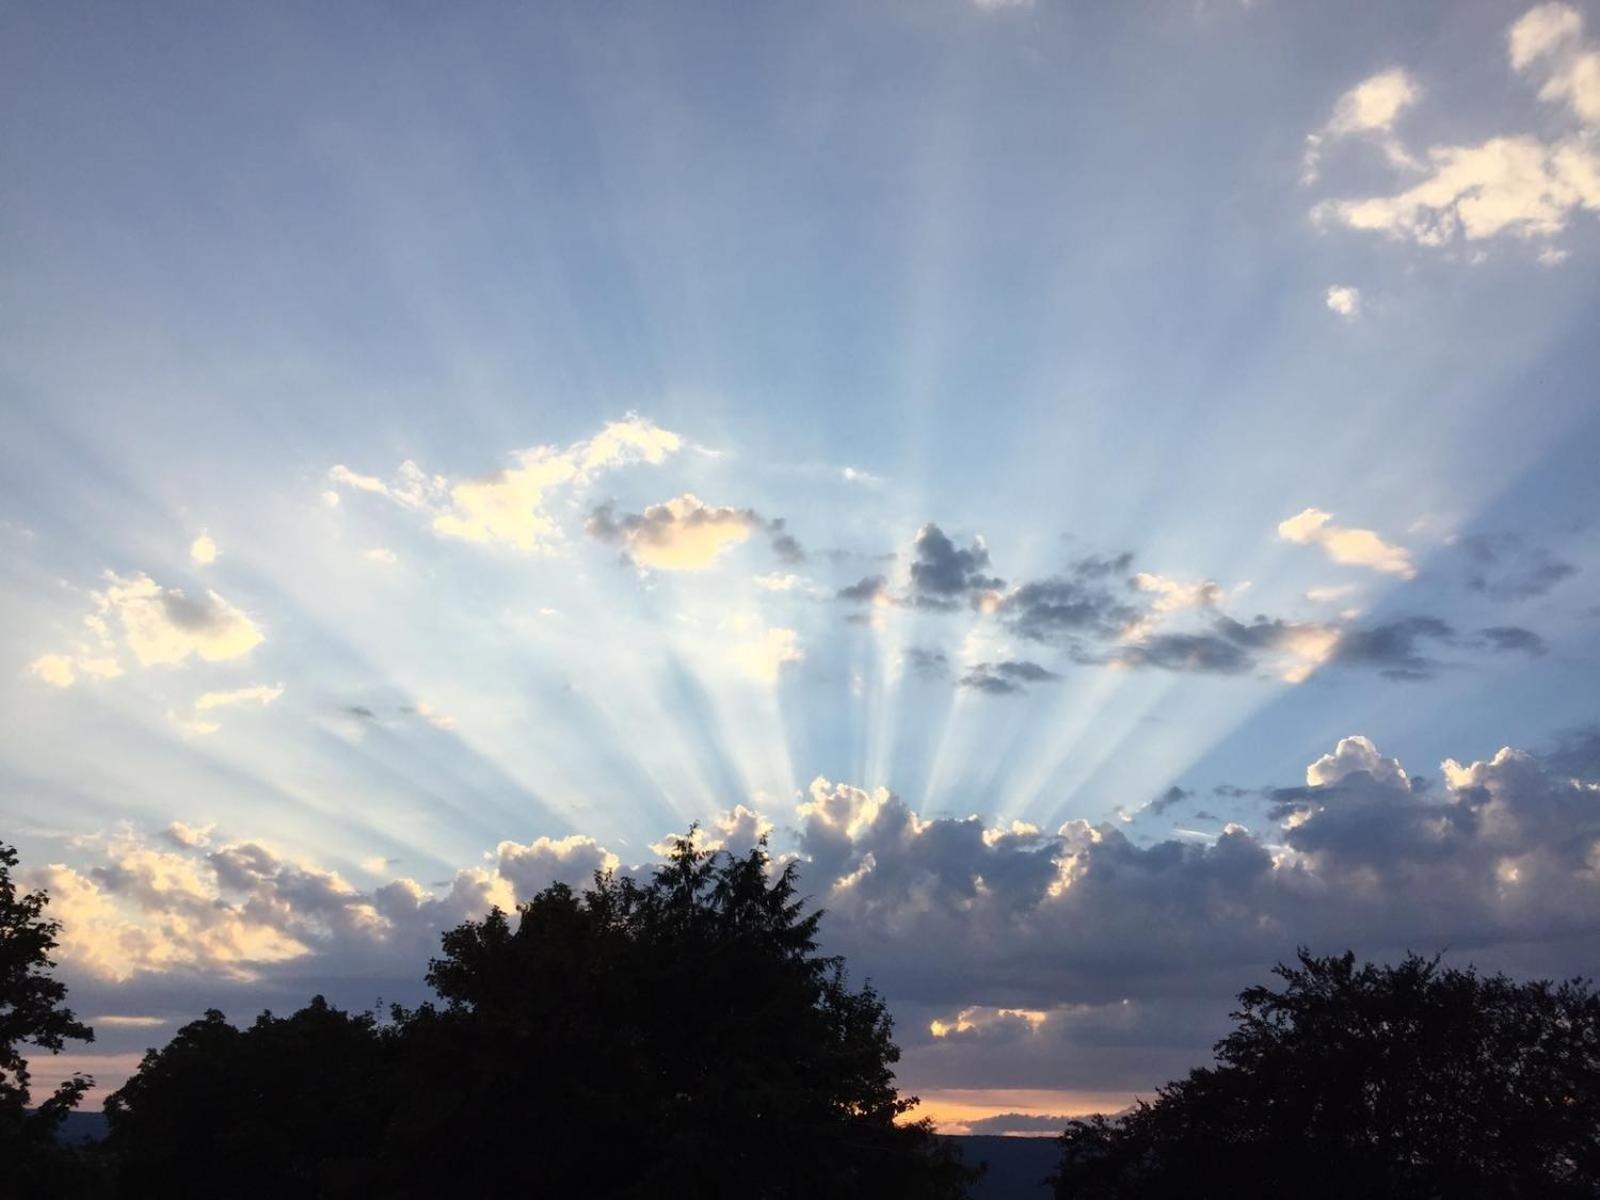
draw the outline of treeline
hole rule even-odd
[[[926,1124],[903,1121],[913,1102],[894,1088],[892,1024],[877,993],[850,987],[840,960],[817,954],[819,912],[805,912],[792,865],[774,873],[763,847],[742,857],[701,852],[685,838],[647,883],[603,875],[581,893],[557,884],[508,917],[497,910],[448,932],[426,975],[438,1001],[377,1016],[342,1012],[318,997],[300,1012],[235,1028],[215,1011],[186,1026],[107,1101],[109,1135],[99,1146],[60,1146],[54,1132],[88,1084],[75,1079],[32,1108],[23,1045],[52,1050],[93,1035],[71,1014],[49,958],[57,932],[40,893],[19,894],[9,875],[17,856],[0,844],[0,1197],[384,1197],[497,1195],[776,1200],[866,1197],[936,1200],[966,1196],[978,1175]],[[1571,1198],[1600,1196],[1600,1000],[1588,983],[1519,983],[1411,955],[1395,966],[1358,965],[1352,954],[1321,959],[1303,951],[1273,985],[1247,988],[1213,1066],[1196,1069],[1123,1117],[1070,1122],[1053,1190],[1063,1200],[1265,1197]]]
[[[817,954],[818,912],[805,913],[791,865],[773,873],[764,847],[740,856],[705,853],[684,838],[648,883],[602,875],[582,893],[557,884],[521,907],[514,922],[497,910],[448,932],[426,976],[439,1001],[375,1016],[342,1012],[318,998],[290,1017],[263,1016],[238,1030],[215,1011],[184,1027],[106,1102],[110,1134],[98,1148],[55,1150],[40,1137],[52,1114],[24,1115],[25,1093],[14,1101],[16,1138],[0,1143],[0,1171],[11,1194],[194,1197],[429,1197],[488,1194],[539,1197],[962,1197],[974,1173],[927,1124],[897,1121],[914,1102],[896,1092],[892,1068],[898,1057],[883,1000],[869,987],[851,988],[840,960]],[[62,1007],[60,984],[49,983],[60,1038],[86,1033]],[[28,916],[42,946],[56,933],[37,898]]]

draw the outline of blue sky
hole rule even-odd
[[[1202,1057],[1228,995],[1297,940],[1475,946],[1532,970],[1592,971],[1593,866],[1561,855],[1592,836],[1600,630],[1595,315],[1600,283],[1600,12],[1585,4],[916,3],[725,5],[14,7],[1,19],[0,622],[3,639],[0,829],[56,892],[79,1010],[145,1021],[101,1026],[100,1074],[212,1002],[239,1016],[325,989],[351,1005],[411,995],[439,924],[604,864],[648,864],[661,837],[696,820],[731,847],[770,825],[773,850],[797,855],[858,969],[879,979],[899,1014],[908,1083],[957,1112],[1056,1112],[1150,1086]],[[1474,834],[1420,899],[1393,831],[1471,811]],[[1137,968],[1078,941],[1085,925],[1153,947]],[[1269,890],[1241,898],[1219,882],[1240,846]],[[1006,890],[1001,926],[961,925]],[[949,969],[918,967],[929,943],[948,946]],[[1308,916],[1302,884],[1332,898]],[[869,875],[900,881],[868,903]]]

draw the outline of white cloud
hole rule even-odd
[[[281,683],[276,685],[261,684],[223,692],[205,692],[195,702],[195,711],[206,711],[218,708],[243,704],[258,704],[264,706],[270,705],[284,693],[284,687]]]
[[[1302,182],[1308,184],[1317,180],[1324,146],[1329,142],[1350,137],[1362,137],[1376,142],[1392,164],[1414,166],[1414,161],[1393,134],[1393,126],[1400,114],[1419,99],[1422,90],[1403,69],[1393,68],[1367,78],[1343,94],[1335,104],[1333,112],[1323,129],[1307,137],[1302,169]]]
[[[142,573],[127,579],[108,573],[109,586],[95,597],[100,614],[118,618],[126,647],[143,666],[180,663],[195,655],[209,662],[243,657],[264,640],[264,635],[247,615],[210,589],[200,598],[190,598],[181,589],[165,588]]]
[[[1328,309],[1346,319],[1353,319],[1359,314],[1361,307],[1361,294],[1358,288],[1351,286],[1335,285],[1329,287],[1325,294],[1325,302]]]
[[[591,838],[575,834],[561,839],[541,837],[526,845],[503,840],[496,849],[498,875],[512,885],[518,902],[525,902],[557,881],[578,889],[588,885],[597,871],[615,871],[620,865],[620,859]]]
[[[1431,146],[1423,156],[1414,157],[1390,137],[1391,162],[1419,180],[1393,193],[1324,201],[1313,210],[1313,218],[1440,248],[1461,239],[1472,243],[1502,235],[1526,239],[1552,237],[1563,230],[1577,211],[1600,211],[1600,155],[1595,130],[1600,123],[1600,52],[1582,40],[1582,15],[1566,4],[1544,4],[1529,11],[1512,26],[1507,37],[1510,65],[1518,73],[1541,71],[1546,75],[1538,94],[1546,102],[1564,105],[1579,127],[1549,138],[1526,134],[1501,134],[1476,144]],[[1415,99],[1414,90],[1394,88],[1376,90],[1366,103],[1353,102],[1346,116],[1354,126],[1392,116],[1391,101],[1398,96]],[[1308,179],[1315,179],[1319,140],[1314,134],[1308,146]]]
[[[776,682],[784,668],[803,661],[804,657],[797,631],[790,628],[774,627],[765,629],[758,636],[736,643],[732,649],[733,662],[750,678],[766,683]]]
[[[386,565],[394,565],[398,560],[397,556],[393,550],[381,546],[367,549],[363,553],[363,557],[370,561]]]
[[[1319,544],[1331,561],[1341,564],[1361,566],[1411,579],[1416,575],[1416,569],[1409,551],[1402,547],[1386,542],[1372,530],[1339,526],[1333,523],[1331,514],[1317,508],[1307,508],[1300,513],[1279,523],[1277,530],[1279,538],[1300,544]]]
[[[565,491],[587,486],[597,473],[636,463],[658,464],[684,446],[682,437],[632,413],[622,420],[608,423],[594,437],[560,448],[543,444],[514,452],[511,465],[482,478],[453,481],[438,475],[430,475],[409,460],[401,464],[395,480],[390,482],[337,465],[329,471],[330,480],[345,487],[384,496],[404,508],[429,514],[433,530],[441,535],[483,544],[507,545],[525,551],[546,551],[564,536],[552,503]]]
[[[1153,611],[1163,613],[1192,608],[1208,608],[1216,605],[1224,598],[1224,592],[1220,585],[1212,581],[1186,582],[1146,572],[1139,572],[1134,575],[1131,582],[1136,589],[1155,595]]]
[[[1353,773],[1365,771],[1381,784],[1405,785],[1409,779],[1398,760],[1381,756],[1370,739],[1359,734],[1340,740],[1331,754],[1323,755],[1307,767],[1305,777],[1308,786],[1321,787],[1337,783]]]
[[[193,540],[190,547],[190,558],[197,564],[206,565],[214,563],[219,555],[219,549],[215,540],[208,533],[203,533]]]
[[[76,679],[73,660],[69,656],[58,654],[45,654],[33,660],[27,669],[37,678],[55,687],[64,688],[72,686]]]

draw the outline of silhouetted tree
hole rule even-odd
[[[93,1082],[78,1074],[63,1082],[33,1110],[29,1071],[23,1051],[28,1046],[58,1054],[68,1040],[93,1041],[93,1033],[64,1004],[67,988],[50,974],[61,924],[43,915],[50,898],[43,890],[19,893],[11,873],[19,859],[14,848],[0,842],[0,1194],[39,1197],[76,1194],[90,1186],[88,1165],[82,1156],[57,1144],[59,1124]]]
[[[960,1197],[971,1175],[925,1125],[896,1123],[913,1102],[897,1095],[891,1070],[898,1057],[884,1003],[870,988],[850,989],[840,960],[816,954],[819,912],[804,913],[792,864],[771,875],[764,846],[743,857],[707,853],[679,838],[669,859],[645,885],[601,875],[582,895],[556,884],[521,907],[515,927],[500,911],[449,932],[427,978],[444,1003],[401,1015],[409,1072],[384,1159],[401,1167],[386,1187],[514,1187],[525,1194],[648,1197]]]
[[[441,1002],[394,1013],[389,1026],[331,1009],[320,1000],[286,1020],[265,1015],[247,1030],[234,1029],[216,1011],[187,1026],[108,1101],[110,1140],[124,1194],[366,1196],[510,1195],[767,1200],[864,1197],[939,1200],[963,1196],[971,1173],[926,1125],[898,1121],[914,1102],[897,1094],[891,1070],[898,1057],[884,1003],[870,988],[850,989],[840,960],[816,953],[819,912],[805,913],[791,866],[772,874],[764,847],[742,857],[704,852],[680,838],[669,861],[646,883],[601,874],[583,893],[557,884],[521,906],[514,920],[499,910],[447,932],[426,977]]]
[[[285,1019],[264,1012],[247,1030],[236,1029],[216,1009],[182,1028],[164,1048],[147,1052],[136,1074],[105,1103],[110,1130],[105,1146],[113,1160],[120,1193],[127,1196],[232,1197],[364,1195],[373,1170],[372,1158],[390,1107],[392,1048],[369,1014],[351,1015],[332,1007],[319,995],[307,1007]]]
[[[1280,989],[1258,985],[1241,993],[1236,1029],[1216,1046],[1218,1066],[1195,1070],[1122,1118],[1075,1121],[1066,1130],[1056,1195],[1073,1200],[1130,1197],[1585,1197],[1600,1195],[1600,1000],[1587,983],[1514,982],[1501,975],[1485,977],[1413,955],[1394,966],[1356,965],[1353,954],[1318,959],[1301,949],[1297,966],[1279,965]]]

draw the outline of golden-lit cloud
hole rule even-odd
[[[100,613],[118,619],[126,646],[142,666],[178,664],[193,656],[209,661],[229,660],[245,655],[264,640],[264,635],[249,616],[211,589],[194,599],[180,589],[163,587],[143,573],[127,578],[109,574],[109,586],[95,597]]]
[[[205,711],[222,707],[244,704],[270,705],[284,693],[284,687],[281,683],[276,685],[267,685],[263,684],[227,691],[203,693],[195,703],[195,711]]]
[[[1308,508],[1278,524],[1277,533],[1280,538],[1299,544],[1320,546],[1331,561],[1339,564],[1360,566],[1410,579],[1416,575],[1416,569],[1409,551],[1403,547],[1386,542],[1373,530],[1341,526],[1334,523],[1330,513],[1316,508]]]
[[[44,654],[30,662],[28,669],[35,677],[52,686],[63,688],[70,687],[76,680],[74,661],[68,656],[59,654]]]
[[[615,517],[607,505],[593,512],[586,527],[590,535],[600,540],[621,543],[628,558],[640,566],[673,571],[699,571],[710,567],[728,550],[747,541],[751,534],[767,525],[753,510],[707,505],[697,497],[688,493],[648,507],[641,513]]]
[[[208,533],[203,533],[193,540],[190,547],[190,559],[199,565],[208,565],[215,562],[220,552],[216,542]]]
[[[684,446],[682,437],[632,413],[623,419],[606,424],[595,436],[565,446],[540,445],[513,452],[510,465],[479,478],[458,480],[429,474],[410,459],[402,463],[392,482],[355,471],[342,464],[330,468],[329,481],[348,489],[382,496],[402,507],[430,515],[430,526],[439,535],[477,543],[505,545],[524,551],[547,550],[564,536],[559,516],[552,507],[558,495],[588,485],[596,474],[631,464],[659,464]]]
[[[735,644],[731,651],[734,663],[750,678],[766,683],[775,683],[785,668],[803,661],[804,655],[797,631],[791,628],[771,627]]]

